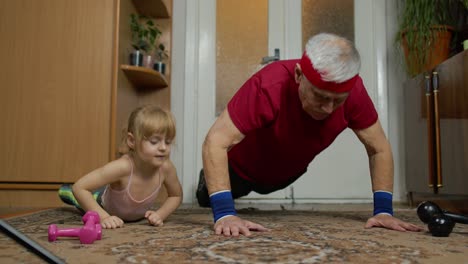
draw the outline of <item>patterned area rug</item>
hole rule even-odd
[[[50,224],[56,224],[60,227],[76,227],[82,225],[80,213],[70,208],[58,208],[4,220],[63,260],[67,263],[468,263],[468,225],[457,224],[449,237],[443,238],[432,237],[428,232],[415,233],[391,231],[379,228],[363,229],[364,224],[370,212],[331,212],[309,211],[277,211],[241,210],[240,214],[243,218],[258,222],[271,229],[271,231],[254,233],[251,237],[226,238],[214,235],[212,228],[212,217],[209,209],[181,209],[171,216],[162,228],[150,226],[144,221],[128,223],[121,229],[103,230],[103,239],[88,245],[82,245],[77,238],[60,238],[54,242],[48,242],[47,229]],[[40,259],[8,237],[4,233],[0,237],[0,263],[43,263]],[[413,210],[396,211],[398,218],[423,226]]]

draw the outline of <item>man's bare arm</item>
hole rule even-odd
[[[226,109],[225,109],[212,126],[207,135],[203,144],[202,151],[203,164],[206,182],[209,194],[223,190],[231,190],[229,178],[227,153],[230,148],[241,141],[244,137],[244,136],[233,123]]]
[[[211,195],[220,191],[231,190],[228,166],[228,160],[227,153],[230,148],[242,141],[244,136],[233,123],[227,111],[225,109],[211,128],[204,142],[202,151],[203,163],[205,174],[205,178],[209,194]],[[250,230],[263,231],[268,230],[261,225],[242,219],[235,215],[234,203],[232,197],[220,202],[223,204],[228,203],[233,210],[233,214],[227,213],[226,216],[217,219],[214,226],[215,234],[227,236],[237,236],[241,234],[248,236],[251,234]],[[216,219],[217,209],[212,207]],[[213,206],[213,200],[217,194],[210,197]],[[223,193],[228,197],[230,194]],[[215,207],[219,200],[216,201]]]
[[[393,192],[393,176],[394,174],[393,159],[391,147],[385,135],[382,126],[378,120],[376,123],[365,129],[359,130],[353,130],[365,147],[369,160],[369,165],[372,183],[372,190],[374,191],[381,190],[391,192]]]
[[[389,204],[393,212],[391,200],[393,189],[393,179],[394,175],[393,158],[391,147],[386,137],[379,121],[376,122],[376,123],[368,128],[360,130],[355,130],[356,134],[365,147],[368,155],[370,171],[372,183],[372,191],[388,192],[390,196]],[[402,221],[386,213],[379,213],[368,219],[365,228],[378,227],[383,227],[394,230],[401,231],[421,231],[422,228],[413,224]],[[374,193],[374,206],[376,206],[379,212],[379,202]],[[375,207],[373,211],[377,211]],[[387,211],[384,208],[383,212]]]

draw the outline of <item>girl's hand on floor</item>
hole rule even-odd
[[[163,226],[163,221],[161,217],[154,211],[148,211],[145,213],[145,217],[151,225],[158,226]]]
[[[109,229],[113,229],[123,227],[124,221],[118,217],[116,216],[109,216],[101,220],[101,224],[102,228]]]

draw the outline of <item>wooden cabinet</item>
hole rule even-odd
[[[404,89],[406,159],[406,184],[412,200],[418,195],[426,199],[459,199],[463,200],[468,198],[468,55],[468,50],[454,56],[438,66],[431,72],[427,74],[428,79],[422,74],[406,82]],[[438,100],[435,105],[433,95],[429,98],[426,94],[426,81],[431,89],[438,86]],[[443,186],[436,191],[429,186],[430,175],[434,175],[434,183]],[[440,174],[440,182],[437,182],[437,169]],[[437,144],[439,147],[439,158],[437,158]],[[430,113],[437,108],[436,114]],[[427,129],[433,125],[435,129]],[[468,203],[464,203],[467,208]],[[429,111],[427,102],[429,102]]]
[[[172,1],[158,0],[98,0],[63,1],[47,0],[38,1],[17,0],[13,1],[0,1],[0,58],[0,84],[1,88],[0,107],[0,143],[2,150],[0,157],[0,206],[48,206],[61,204],[55,192],[61,183],[75,181],[81,176],[115,158],[116,148],[130,111],[141,104],[154,103],[170,109],[170,62],[167,62],[166,76],[161,76],[149,69],[143,71],[143,77],[128,78],[120,66],[128,63],[131,34],[129,24],[130,14],[142,10],[153,17],[163,30],[162,40],[170,51],[171,43],[171,22],[170,15]],[[139,78],[143,78],[147,89],[139,89]],[[152,89],[155,76],[166,83],[155,83]]]

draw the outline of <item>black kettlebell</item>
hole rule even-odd
[[[449,235],[452,231],[454,226],[455,226],[455,222],[449,217],[443,214],[437,214],[433,216],[433,218],[429,221],[428,226],[428,228],[430,232],[433,236],[440,237],[448,237]]]
[[[425,201],[420,204],[417,209],[418,216],[422,222],[428,224],[428,228],[432,235],[438,237],[448,237],[456,223],[468,224],[468,217],[444,211],[436,204],[429,201]]]

